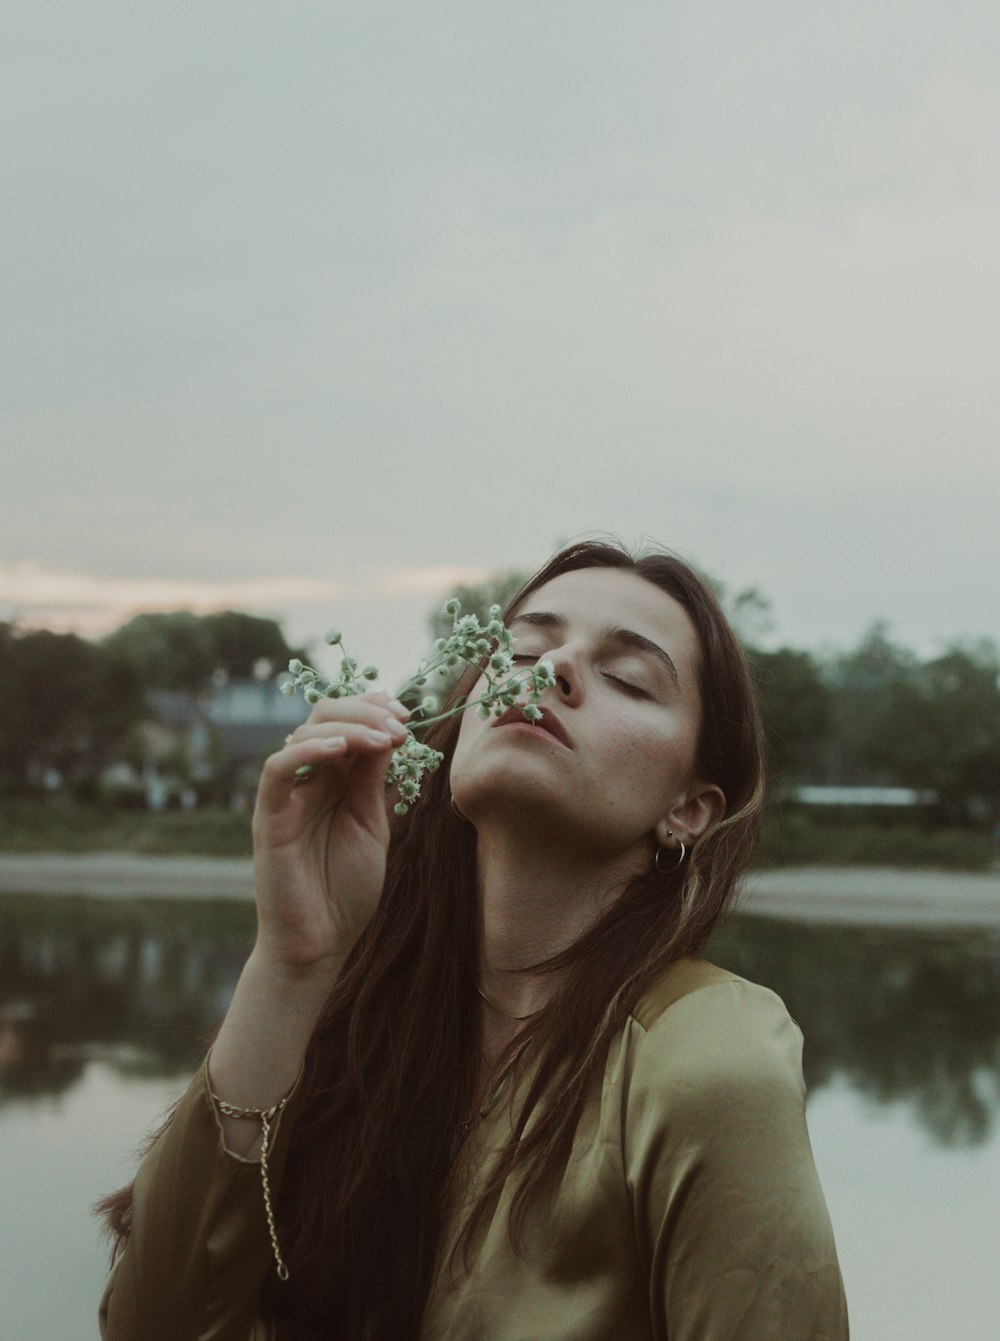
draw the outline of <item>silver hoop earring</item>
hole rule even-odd
[[[684,843],[680,841],[680,854],[675,864],[667,869],[663,868],[660,863],[660,856],[661,852],[671,850],[658,846],[654,861],[654,866],[657,872],[663,875],[669,874],[680,868],[684,861],[686,853],[686,848]]]

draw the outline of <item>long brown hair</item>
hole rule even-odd
[[[300,1108],[277,1207],[280,1239],[292,1275],[288,1285],[269,1277],[263,1303],[286,1320],[296,1341],[335,1335],[342,1341],[406,1341],[417,1336],[443,1240],[443,1197],[455,1155],[455,1139],[477,1083],[479,1048],[476,962],[475,832],[450,806],[449,767],[460,725],[456,717],[427,733],[446,758],[408,817],[393,820],[386,883],[378,909],[335,986],[308,1048]],[[763,735],[746,657],[709,586],[684,562],[666,551],[634,556],[617,544],[589,541],[566,547],[541,568],[510,601],[507,618],[530,592],[564,572],[595,567],[628,570],[658,586],[684,607],[698,635],[702,723],[696,761],[698,777],[717,784],[727,797],[727,816],[699,840],[683,867],[662,875],[654,869],[632,879],[601,919],[564,952],[536,968],[560,973],[559,988],[501,1058],[526,1085],[512,1132],[463,1228],[462,1250],[508,1178],[517,1177],[511,1228],[515,1239],[537,1191],[566,1158],[586,1096],[615,1037],[651,980],[680,955],[700,951],[735,896],[758,839],[763,799]],[[113,1229],[128,1229],[128,1191],[107,1200]],[[452,701],[469,692],[478,672],[471,668],[452,690]]]

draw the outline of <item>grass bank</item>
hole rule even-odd
[[[250,816],[221,809],[205,809],[188,813],[170,811],[159,814],[53,801],[7,800],[0,804],[0,852],[128,852],[144,855],[247,857],[252,854]],[[842,815],[817,815],[797,808],[784,811],[774,808],[767,818],[759,868],[794,866],[878,866],[904,868],[927,868],[974,872],[991,870],[996,860],[989,833],[982,829],[929,827],[910,821],[879,822]]]
[[[932,826],[925,821],[894,818],[880,821],[839,812],[819,815],[796,808],[785,810],[773,808],[767,818],[758,867],[766,868],[789,866],[874,866],[901,868],[929,868],[982,873],[991,870],[997,858],[989,831],[983,828]]]
[[[221,809],[203,809],[191,812],[171,811],[155,814],[146,811],[71,804],[61,801],[31,801],[18,799],[0,804],[0,850],[11,852],[55,852],[80,853],[100,851],[129,852],[145,855],[175,855],[245,857],[252,854],[250,816]]]

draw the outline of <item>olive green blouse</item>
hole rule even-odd
[[[443,1250],[423,1322],[422,1341],[743,1341],[846,1341],[849,1326],[835,1246],[805,1127],[800,1032],[774,993],[694,958],[672,964],[638,1005],[610,1050],[600,1091],[586,1104],[562,1178],[532,1205],[519,1254],[508,1237],[509,1191],[505,1191],[472,1246],[468,1270]],[[171,1124],[145,1158],[137,1175],[132,1232],[106,1286],[99,1313],[103,1341],[294,1341],[282,1326],[257,1312],[257,1295],[274,1261],[264,1216],[259,1167],[224,1150],[204,1066],[181,1100]],[[449,1196],[448,1248],[490,1159],[509,1131],[511,1105],[498,1089],[458,1159]],[[272,1187],[278,1186],[295,1119],[294,1097],[277,1123],[270,1163]]]

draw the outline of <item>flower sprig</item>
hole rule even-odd
[[[491,606],[485,627],[474,614],[462,614],[459,600],[453,596],[443,608],[454,619],[450,636],[436,640],[432,653],[420,663],[416,672],[398,691],[398,697],[428,688],[434,676],[449,677],[459,665],[475,666],[486,680],[487,690],[474,700],[462,699],[445,712],[436,712],[439,700],[432,694],[425,694],[413,712],[421,715],[407,725],[407,739],[393,751],[386,779],[387,787],[395,786],[400,798],[393,809],[403,816],[418,797],[424,774],[435,772],[445,756],[417,739],[414,733],[474,706],[481,720],[503,716],[510,708],[519,706],[527,721],[536,722],[544,715],[539,704],[542,692],[556,684],[553,664],[543,657],[527,670],[515,672],[511,636],[503,621],[500,605]],[[324,636],[328,645],[341,647],[342,658],[337,676],[331,680],[298,659],[290,660],[288,670],[294,678],[281,684],[280,691],[287,697],[301,691],[306,701],[314,705],[324,698],[336,699],[366,693],[380,674],[375,666],[361,663],[344,649],[341,630],[333,628]],[[316,768],[308,764],[297,770],[297,776],[308,777]]]

